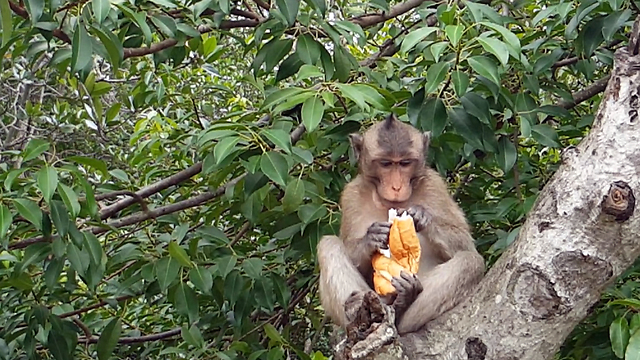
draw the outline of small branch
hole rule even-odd
[[[247,175],[247,173],[243,173],[225,184],[214,191],[209,191],[185,200],[151,210],[145,213],[138,213],[112,221],[102,226],[95,226],[87,230],[96,235],[104,233],[112,229],[115,229],[134,224],[153,218],[198,206],[224,194],[229,187],[233,187]],[[8,246],[10,250],[25,248],[30,245],[48,241],[58,236],[56,235],[48,239],[42,236],[32,238],[16,242]],[[302,136],[306,130],[303,124],[299,124],[292,132],[290,136],[292,144],[295,144]],[[189,173],[198,170],[194,175],[201,171],[201,163],[199,163],[177,174],[184,178],[184,173]],[[179,178],[175,175],[151,186],[155,186],[162,182],[167,183],[170,178]],[[136,202],[133,199],[131,203]]]
[[[363,28],[373,26],[377,24],[399,16],[419,6],[427,0],[409,0],[399,4],[391,8],[388,13],[378,14],[367,14],[356,17],[349,20],[353,23],[359,25]]]
[[[243,225],[232,241],[227,245],[230,248],[234,246],[248,231],[251,227],[251,225],[249,221],[248,221],[243,224]]]
[[[164,340],[174,336],[180,334],[182,328],[176,328],[171,330],[159,333],[141,336],[133,337],[125,337],[118,339],[118,343],[123,344],[128,344],[148,342],[160,340]],[[78,338],[78,342],[98,343],[99,336],[91,336],[90,338],[84,337]]]
[[[24,8],[19,5],[9,1],[9,5],[12,11],[17,15],[23,18],[28,20],[29,16],[28,12]],[[68,44],[71,44],[71,40],[69,36],[60,29],[54,29],[52,32],[53,36],[59,39]]]
[[[98,303],[76,310],[58,315],[59,318],[62,319],[69,317],[78,315],[103,306],[108,304],[107,300],[103,300]],[[122,296],[115,298],[116,302],[120,302],[128,300],[134,297],[135,296],[129,295],[124,295],[126,296]]]
[[[388,57],[392,56],[400,49],[395,45],[395,41],[401,36],[405,34],[412,28],[421,22],[421,20],[415,22],[390,39],[386,40],[380,48],[380,50],[367,58],[359,62],[360,66],[373,68],[376,64],[377,60],[383,57]],[[426,18],[427,26],[434,26],[437,22],[437,18],[435,15],[431,15]]]
[[[146,198],[165,189],[178,184],[201,172],[202,168],[202,162],[198,162],[190,167],[171,176],[165,179],[163,179],[140,190],[136,194],[142,198]],[[99,215],[102,220],[106,219],[121,210],[137,202],[135,198],[126,198],[115,203],[100,210]]]
[[[262,0],[254,0],[254,1],[257,5],[265,10],[269,11],[270,9],[270,5],[266,3]]]
[[[551,66],[552,69],[554,69],[565,66],[570,65],[577,63],[580,59],[578,56],[573,56],[575,57],[572,57],[561,60],[558,61]],[[614,47],[622,42],[622,40],[618,39],[614,40],[610,44],[605,47],[597,49],[600,50],[606,49],[610,50]]]
[[[588,86],[584,89],[579,91],[572,94],[573,101],[560,100],[557,104],[559,106],[566,109],[571,109],[580,103],[591,98],[596,95],[602,92],[606,89],[608,82],[610,78],[610,75],[608,75]]]

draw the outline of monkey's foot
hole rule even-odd
[[[347,343],[345,348],[346,358],[353,359],[361,359],[381,348],[383,346],[391,343],[398,336],[395,324],[395,313],[394,308],[385,304],[375,291],[369,291],[367,292],[355,292],[349,297],[345,303],[345,310],[349,323],[346,327],[347,337]]]

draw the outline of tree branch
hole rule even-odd
[[[91,227],[88,231],[96,235],[104,233],[110,230],[138,223],[153,218],[198,206],[224,194],[227,188],[234,186],[245,177],[248,173],[243,173],[215,190],[206,192],[186,200],[181,201],[145,212],[139,212],[132,215],[109,222],[102,226],[97,226]],[[166,185],[171,178],[177,185],[179,179],[185,180],[190,177],[200,172],[203,164],[199,163],[169,178],[160,181],[145,189],[156,189],[161,187],[157,184]],[[57,236],[56,235],[47,240],[44,235],[16,242],[8,246],[11,250],[24,248],[30,245],[48,241]],[[300,124],[291,132],[290,137],[292,144],[295,144],[302,136],[306,130],[303,124]],[[129,205],[137,201],[133,198],[127,198],[131,199]],[[142,197],[142,191],[137,193]],[[188,176],[185,174],[193,174]],[[124,204],[124,200],[120,202]]]
[[[574,107],[578,104],[602,92],[606,89],[608,83],[611,76],[608,75],[593,83],[584,89],[572,94],[573,101],[562,100],[557,103],[557,105],[566,109],[570,109]]]
[[[160,340],[164,340],[174,336],[180,334],[182,328],[176,328],[171,330],[163,332],[152,334],[134,337],[125,337],[118,339],[118,343],[123,344],[128,344],[148,342]],[[92,336],[91,338],[81,337],[78,338],[78,342],[98,343],[99,336]]]
[[[399,4],[392,7],[388,13],[378,14],[368,14],[362,15],[354,18],[348,19],[353,23],[359,25],[364,28],[376,25],[376,24],[384,22],[388,20],[399,16],[419,6],[427,0],[410,0]]]

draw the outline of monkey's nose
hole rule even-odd
[[[392,184],[392,189],[397,192],[398,192],[402,189],[402,185],[398,186],[393,186]]]

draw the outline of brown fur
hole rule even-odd
[[[424,163],[424,155],[428,142],[428,135],[424,136],[411,126],[394,119],[388,120],[376,124],[362,136],[352,136],[352,143],[359,159],[359,175],[344,188],[341,198],[342,218],[340,238],[333,236],[324,237],[318,245],[318,259],[320,267],[320,292],[322,304],[327,314],[340,326],[347,326],[347,321],[344,311],[345,302],[353,292],[364,292],[372,290],[372,271],[370,255],[362,245],[362,240],[371,224],[388,221],[388,211],[390,207],[406,209],[415,205],[422,205],[430,215],[430,222],[419,234],[422,250],[422,255],[418,277],[424,289],[397,322],[399,334],[416,331],[460,302],[481,279],[484,271],[484,261],[475,248],[464,214],[449,194],[444,180]],[[375,163],[381,159],[389,159],[393,161],[412,159],[418,161],[408,174],[400,167],[398,177],[408,189],[408,196],[398,202],[394,190],[380,189],[385,183],[384,179],[376,178],[380,173]],[[395,129],[391,135],[383,135],[391,129]]]

